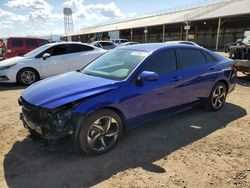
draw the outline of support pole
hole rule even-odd
[[[180,36],[180,40],[183,40],[183,25],[181,25],[181,31]]]
[[[165,23],[163,26],[163,35],[162,42],[165,42]]]
[[[132,43],[133,39],[133,30],[132,28],[130,32],[131,36],[131,40],[130,40]]]
[[[145,43],[147,43],[147,35],[148,31],[146,26],[144,31],[145,35]]]
[[[197,44],[197,40],[198,30],[198,26],[196,24],[195,31],[195,41]]]
[[[216,40],[216,52],[218,49],[219,42],[219,38],[221,23],[221,18],[219,18],[218,23],[217,33]]]
[[[185,40],[188,41],[188,37],[189,29],[186,29],[186,36]],[[188,22],[187,25],[188,27]]]

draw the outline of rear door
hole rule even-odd
[[[179,64],[178,68],[183,71],[183,99],[186,104],[187,104],[204,100],[208,97],[213,86],[213,84],[217,77],[218,73],[218,69],[216,61],[213,57],[203,50],[202,49],[190,48],[185,48],[181,49],[178,49],[177,53],[179,58]]]
[[[98,49],[98,51],[94,48],[90,46],[82,44],[67,44],[68,54],[66,58],[66,60],[68,63],[70,67],[70,70],[78,70],[82,68],[93,60],[100,56],[101,54],[101,53]]]
[[[39,55],[39,59],[41,67],[43,77],[47,77],[56,75],[67,72],[71,70],[69,63],[67,60],[67,49],[65,44],[61,44],[54,46],[46,50],[42,53]],[[46,53],[49,53],[51,56],[48,58],[44,59],[43,60],[42,55]]]

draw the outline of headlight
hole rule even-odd
[[[72,115],[72,109],[78,105],[80,103],[71,103],[66,105],[65,105],[53,111],[48,114],[50,116],[58,130],[63,129],[64,126],[70,122]]]

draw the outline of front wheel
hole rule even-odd
[[[25,68],[23,69],[22,69],[18,72],[17,77],[17,82],[22,85],[30,85],[38,81],[39,80],[39,76],[37,72],[34,70],[30,68]]]
[[[218,82],[214,87],[211,92],[207,102],[206,107],[207,109],[212,111],[216,111],[220,110],[223,106],[226,100],[227,94],[227,89],[224,83],[220,82]]]
[[[106,109],[102,110],[100,110],[90,115],[86,120],[82,121],[80,121],[81,125],[80,124],[81,128],[79,134],[79,145],[81,150],[88,154],[95,155],[97,155],[105,153],[111,150],[116,144],[119,138],[121,138],[123,130],[123,124],[121,119],[118,114],[110,110]]]

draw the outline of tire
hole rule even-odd
[[[119,115],[114,112],[114,111],[106,109],[102,109],[104,110],[99,110],[95,112],[89,116],[84,120],[78,121],[80,124],[80,130],[78,136],[78,144],[81,150],[90,155],[98,155],[106,153],[112,149],[117,144],[118,140],[122,137],[123,129],[123,123]],[[112,123],[107,123],[110,122]]]
[[[221,109],[224,105],[226,100],[227,94],[227,88],[225,84],[221,82],[217,82],[219,83],[216,83],[212,90],[210,94],[207,102],[205,106],[207,110],[212,111],[217,111]]]
[[[25,69],[21,69],[17,74],[17,82],[22,85],[26,85],[27,86],[32,84],[38,81],[39,79],[39,74],[34,69],[28,68],[23,68]]]

